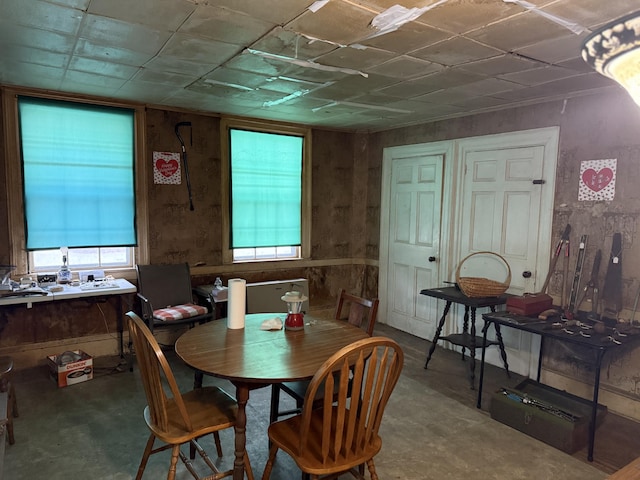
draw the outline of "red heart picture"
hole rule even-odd
[[[170,177],[176,173],[178,169],[179,165],[177,161],[172,159],[172,160],[167,161],[163,159],[158,159],[156,162],[156,167],[159,172],[165,177]]]
[[[605,188],[613,179],[613,173],[612,169],[608,168],[604,168],[596,172],[593,168],[589,168],[582,173],[582,180],[586,186],[594,192],[598,192]]]

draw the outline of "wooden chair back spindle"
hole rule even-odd
[[[355,458],[365,458],[374,449],[384,410],[399,377],[403,364],[403,352],[395,342],[383,337],[373,337],[355,343],[343,349],[330,358],[318,371],[309,384],[302,413],[299,454],[302,458],[307,455],[320,453],[321,458],[317,459],[324,465],[333,465],[351,461]],[[318,424],[318,415],[314,413],[312,401],[323,388],[322,423]]]

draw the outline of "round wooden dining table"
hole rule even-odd
[[[246,443],[246,407],[251,387],[277,383],[311,379],[320,366],[333,354],[343,347],[368,336],[365,331],[344,321],[329,319],[318,319],[306,314],[304,330],[293,331],[283,330],[266,331],[260,328],[263,321],[278,316],[284,322],[285,314],[246,314],[244,329],[228,329],[226,319],[221,319],[197,326],[180,336],[175,345],[176,354],[188,365],[204,373],[229,380],[235,385],[238,410],[235,428],[235,455],[233,480],[244,479],[244,454]]]

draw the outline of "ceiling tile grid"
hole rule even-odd
[[[580,58],[581,44],[593,29],[639,8],[637,0],[529,0],[425,0],[421,2],[406,0],[271,0],[267,2],[243,0],[0,0],[0,82],[4,84],[98,96],[138,103],[307,124],[321,127],[357,130],[379,130],[619,88],[614,82],[592,71]]]

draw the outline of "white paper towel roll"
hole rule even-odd
[[[227,325],[229,329],[242,329],[245,325],[246,299],[246,280],[238,278],[234,279],[230,279],[228,283],[228,316]]]

